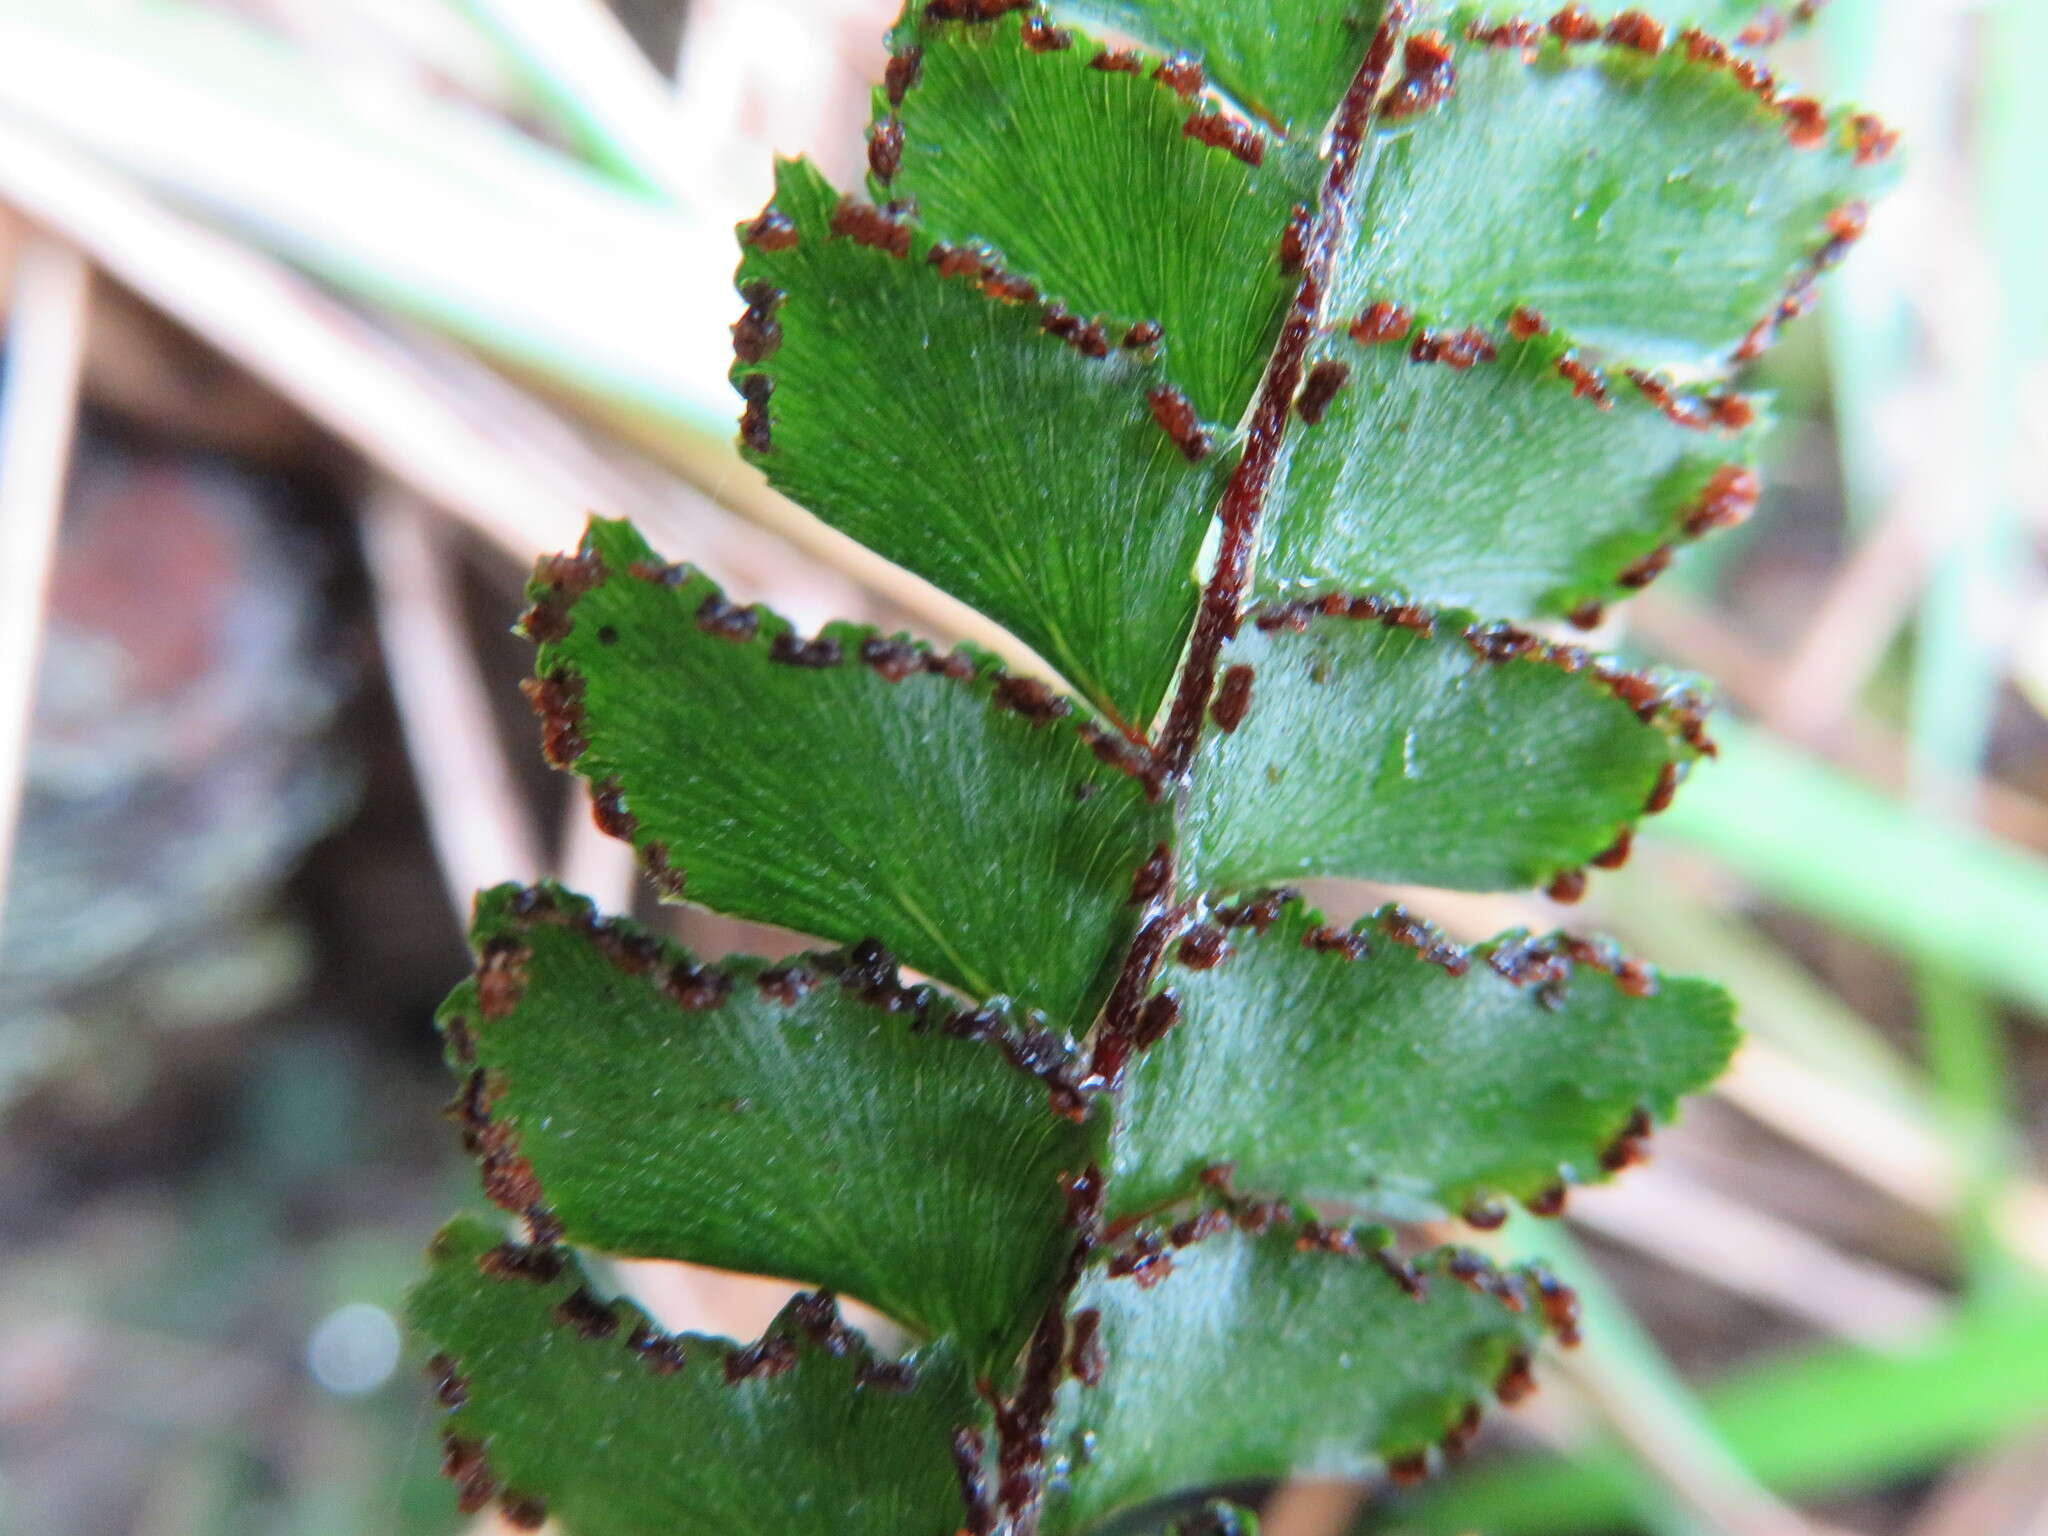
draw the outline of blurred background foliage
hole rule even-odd
[[[661,546],[808,625],[834,615],[1001,643],[970,613],[780,502],[731,453],[729,230],[766,196],[771,151],[808,151],[850,183],[891,0],[75,0],[0,0],[0,255],[9,302],[0,407],[0,742],[0,1529],[64,1535],[453,1533],[452,1498],[435,1482],[429,1406],[391,1322],[426,1235],[473,1187],[448,1129],[428,1012],[463,965],[460,920],[472,888],[553,871],[616,910],[634,902],[628,868],[566,785],[541,770],[515,686],[526,648],[507,633],[526,561],[573,542],[587,509],[637,517]],[[1466,1472],[1414,1495],[1305,1483],[1270,1492],[1267,1533],[1652,1531],[1659,1536],[2039,1536],[2048,1523],[2048,846],[2048,372],[2048,7],[2035,0],[1836,0],[1783,48],[1787,74],[1880,109],[1907,133],[1908,177],[1822,302],[1759,370],[1782,418],[1765,510],[1636,601],[1602,642],[1719,679],[1725,760],[1695,778],[1627,873],[1603,877],[1571,920],[1608,928],[1661,964],[1727,980],[1754,1034],[1731,1075],[1639,1172],[1501,1240],[1551,1255],[1587,1288],[1591,1339],[1528,1408],[1500,1418]],[[625,1264],[621,1279],[672,1324],[751,1334],[784,1294],[771,1281]],[[1402,893],[1462,937],[1561,920],[1539,901]],[[660,916],[699,949],[786,949],[787,937],[696,913]],[[1335,916],[1385,896],[1353,887],[1315,893]]]

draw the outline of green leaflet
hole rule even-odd
[[[1531,307],[1566,337],[1615,351],[1644,366],[1714,367],[1775,309],[1781,297],[1830,243],[1829,212],[1879,189],[1886,169],[1857,165],[1857,129],[1845,113],[1816,123],[1814,147],[1794,147],[1790,118],[1743,87],[1728,68],[1692,61],[1678,44],[1653,57],[1620,45],[1544,43],[1533,65],[1517,51],[1467,43],[1460,28],[1451,36],[1456,85],[1440,105],[1379,124],[1377,157],[1355,200],[1356,247],[1339,264],[1334,313],[1348,318],[1380,300],[1440,314],[1457,325],[1498,326],[1516,306]]]
[[[1109,1515],[1176,1491],[1289,1475],[1356,1475],[1380,1463],[1418,1458],[1459,1428],[1544,1331],[1530,1278],[1473,1264],[1470,1285],[1449,1277],[1453,1255],[1443,1250],[1420,1261],[1421,1300],[1369,1254],[1298,1249],[1299,1229],[1285,1223],[1256,1236],[1230,1229],[1163,1253],[1147,1272],[1117,1278],[1100,1262],[1083,1277],[1070,1306],[1070,1333],[1092,1331],[1102,1365],[1097,1385],[1075,1378],[1060,1388],[1053,1424],[1053,1480],[1045,1528],[1049,1536],[1092,1529]]]
[[[543,563],[527,625],[541,640],[535,701],[549,713],[553,754],[593,782],[645,858],[692,902],[846,943],[874,937],[904,962],[986,999],[1004,995],[1047,1012],[1063,1027],[1084,1027],[1122,954],[1132,873],[1165,834],[1165,815],[1127,774],[1098,760],[1069,720],[1033,718],[992,700],[1066,707],[1035,686],[1013,696],[986,662],[970,682],[934,672],[931,653],[845,624],[828,627],[812,651],[766,610],[729,610],[708,577],[663,565],[628,524],[593,521],[578,561]]]
[[[1159,368],[1109,343],[1108,356],[1091,357],[1044,331],[1041,307],[987,296],[971,275],[945,277],[928,261],[929,237],[902,225],[902,258],[830,231],[838,199],[809,164],[782,163],[773,208],[793,225],[794,244],[755,238],[738,272],[753,309],[738,331],[743,360],[734,373],[743,393],[773,390],[751,417],[746,452],[775,485],[822,519],[985,612],[1032,646],[1089,697],[1123,720],[1144,727],[1167,687],[1196,598],[1193,565],[1220,489],[1220,454],[1192,465],[1154,421],[1147,394],[1166,382]]]
[[[1184,51],[1199,57],[1217,84],[1250,112],[1297,136],[1313,138],[1329,120],[1383,16],[1382,0],[1251,0],[1221,5],[1208,0],[1054,0],[1055,14],[1126,30],[1162,52]]]
[[[1574,395],[1574,385],[1556,371],[1570,344],[1550,336],[1498,342],[1498,357],[1468,369],[1412,360],[1405,337],[1371,346],[1340,336],[1323,340],[1315,356],[1348,372],[1316,422],[1297,421],[1283,448],[1280,475],[1264,520],[1255,587],[1261,596],[1291,598],[1308,591],[1368,590],[1510,618],[1561,614],[1628,595],[1618,578],[1665,546],[1686,538],[1688,519],[1710,520],[1714,490],[1734,487],[1726,520],[1746,514],[1756,495],[1747,437],[1736,444],[1678,424],[1639,389],[1616,379],[1607,410]],[[1696,408],[1704,424],[1712,408],[1675,397],[1673,411]]]
[[[1296,135],[1312,136],[1326,125],[1386,7],[1381,0],[1246,0],[1221,5],[1213,0],[1054,0],[1053,10],[1062,17],[1101,22],[1133,34],[1160,51],[1186,50],[1202,60],[1221,88],[1255,114]],[[1627,6],[1669,23],[1692,23],[1714,30],[1730,28],[1766,9],[1773,0],[1632,0]],[[1415,28],[1463,18],[1469,7],[1424,0],[1412,7]],[[1486,8],[1489,19],[1548,14],[1539,7]],[[1591,5],[1590,10],[1605,18],[1625,8],[1620,3]]]
[[[943,1344],[891,1370],[814,1298],[799,1298],[770,1329],[752,1359],[730,1341],[691,1335],[664,1337],[631,1305],[596,1303],[566,1252],[525,1250],[531,1279],[492,1262],[499,1235],[483,1222],[465,1217],[446,1228],[432,1245],[432,1270],[410,1299],[410,1326],[433,1352],[444,1403],[460,1401],[445,1419],[450,1471],[472,1507],[501,1489],[507,1508],[554,1512],[579,1536],[662,1536],[685,1530],[717,1531],[722,1536],[954,1536],[963,1506],[948,1449],[953,1431],[977,1414],[965,1375]]]
[[[887,184],[888,196],[910,200],[925,231],[955,245],[987,244],[1004,266],[1080,317],[1106,316],[1117,338],[1134,322],[1154,321],[1164,329],[1164,371],[1209,422],[1234,428],[1254,390],[1297,276],[1281,270],[1281,238],[1297,201],[1312,198],[1316,164],[1308,159],[1308,191],[1294,186],[1275,153],[1255,168],[1182,132],[1191,115],[1208,109],[1150,76],[1152,59],[1128,72],[1092,67],[1099,50],[1083,36],[1056,50],[1033,51],[1018,40],[1025,19],[1013,14],[990,27],[926,21],[914,30],[919,50],[916,79],[893,112],[901,131],[900,168]]]
[[[1479,890],[1539,885],[1576,870],[1611,847],[1696,752],[1697,706],[1655,680],[1617,672],[1571,648],[1551,647],[1503,626],[1478,626],[1464,614],[1393,610],[1373,599],[1356,599],[1359,617],[1325,617],[1310,605],[1266,610],[1226,647],[1216,710],[1228,710],[1235,669],[1249,668],[1248,706],[1234,732],[1212,723],[1197,754],[1184,831],[1183,889],[1210,893],[1318,874]]]
[[[984,1372],[1003,1368],[1047,1299],[1074,1239],[1064,1226],[1061,1179],[1095,1157],[1096,1132],[1051,1112],[1049,1088],[1078,1113],[1079,1098],[1063,1080],[1050,1084],[1006,1062],[997,1043],[947,1033],[957,1006],[927,987],[903,987],[892,968],[840,955],[808,955],[777,963],[732,956],[709,968],[620,919],[601,923],[589,903],[559,890],[501,887],[480,896],[473,933],[481,977],[458,988],[440,1013],[454,1069],[480,1072],[489,1123],[512,1138],[569,1239],[612,1254],[675,1259],[789,1278],[857,1296],[926,1335],[950,1335]],[[1063,1059],[1057,1041],[1034,1042],[1050,1070]],[[952,1235],[941,1250],[930,1239],[935,1227]]]
[[[1687,978],[1659,977],[1580,940],[1577,964],[1565,939],[1511,934],[1468,953],[1392,908],[1352,930],[1366,952],[1355,958],[1340,935],[1296,901],[1264,932],[1241,926],[1228,931],[1229,954],[1211,967],[1169,962],[1159,982],[1179,1003],[1179,1022],[1131,1064],[1112,1145],[1110,1215],[1145,1211],[1196,1192],[1203,1168],[1233,1163],[1238,1187],[1340,1203],[1407,1220],[1453,1214],[1501,1195],[1528,1201],[1561,1184],[1603,1178],[1603,1155],[1628,1156],[1647,1127],[1635,1114],[1669,1120],[1681,1095],[1703,1088],[1723,1069],[1736,1041],[1730,1000],[1717,986]]]

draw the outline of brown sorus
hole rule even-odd
[[[818,981],[817,975],[800,963],[792,962],[761,971],[756,978],[756,986],[763,995],[786,1006],[794,1006]]]
[[[1167,892],[1171,884],[1173,871],[1172,852],[1166,844],[1160,842],[1134,875],[1129,902],[1133,906],[1147,905],[1157,900]]]
[[[1423,1301],[1429,1292],[1426,1280],[1414,1264],[1401,1257],[1390,1248],[1383,1247],[1373,1250],[1372,1257],[1381,1268],[1411,1300]]]
[[[1021,29],[1020,40],[1027,49],[1036,53],[1044,53],[1068,50],[1072,44],[1072,34],[1055,26],[1042,16],[1033,16],[1025,21]]]
[[[1868,204],[1860,200],[1854,200],[1828,212],[1825,223],[1828,233],[1835,239],[1850,242],[1860,239],[1866,231],[1869,214]]]
[[[875,636],[863,641],[858,652],[860,661],[890,683],[898,683],[913,674],[923,670],[923,654],[919,646],[909,641]]]
[[[730,993],[732,984],[730,975],[714,966],[704,966],[685,960],[672,965],[661,980],[661,990],[672,1002],[686,1011],[701,1012],[714,1010],[722,1006]]]
[[[1191,99],[1200,93],[1206,83],[1204,72],[1200,63],[1191,55],[1180,53],[1163,60],[1153,71],[1152,78],[1168,86],[1184,99]]]
[[[1717,529],[1738,525],[1746,520],[1754,511],[1761,493],[1761,484],[1754,472],[1741,465],[1725,465],[1715,471],[1685,517],[1684,530],[1689,536],[1698,537]]]
[[[977,674],[977,666],[972,657],[964,652],[956,650],[942,654],[928,651],[923,655],[923,667],[926,672],[945,677],[957,682],[972,681]]]
[[[764,454],[772,452],[772,425],[767,409],[762,402],[750,400],[745,407],[741,419],[740,436],[744,446],[755,453]]]
[[[771,356],[780,347],[783,331],[770,312],[751,306],[731,328],[734,353],[738,362],[747,365],[758,364]]]
[[[1710,35],[1696,28],[1688,28],[1681,33],[1679,40],[1690,60],[1713,67],[1725,67],[1729,60],[1729,53],[1726,45]]]
[[[1549,31],[1565,44],[1584,44],[1598,41],[1603,33],[1599,22],[1576,4],[1571,4],[1556,13],[1548,21]]]
[[[574,556],[559,554],[541,557],[535,564],[533,581],[571,598],[584,594],[602,584],[606,576],[606,570],[600,558],[595,553],[582,553]]]
[[[1541,43],[1545,32],[1539,24],[1529,20],[1511,20],[1490,27],[1481,22],[1475,21],[1469,24],[1466,35],[1472,41],[1491,48],[1533,50]]]
[[[1350,364],[1332,359],[1319,362],[1310,369],[1295,404],[1302,421],[1313,425],[1322,421],[1331,402],[1349,381],[1351,373]]]
[[[1604,869],[1618,869],[1627,862],[1632,848],[1633,832],[1625,827],[1617,836],[1614,842],[1590,860],[1595,865]]]
[[[1606,1172],[1614,1173],[1648,1160],[1647,1144],[1653,1128],[1649,1115],[1638,1107],[1615,1138],[1601,1153],[1601,1165]]]
[[[1455,86],[1455,71],[1451,61],[1451,50],[1442,33],[1433,31],[1414,35],[1406,40],[1403,50],[1403,77],[1379,108],[1380,116],[1390,120],[1399,120],[1418,115],[1436,106],[1449,97]]]
[[[892,55],[885,66],[884,81],[885,94],[892,107],[900,106],[910,90],[916,86],[921,76],[923,49],[913,48],[901,54]]]
[[[713,592],[706,596],[693,615],[695,626],[705,634],[733,642],[750,642],[758,632],[759,616],[754,609],[731,604],[720,594]]]
[[[1174,1255],[1154,1234],[1143,1234],[1130,1245],[1109,1260],[1106,1271],[1111,1278],[1131,1277],[1141,1289],[1150,1289],[1168,1276],[1174,1268]]]
[[[1420,958],[1454,976],[1463,976],[1470,969],[1470,954],[1452,942],[1438,929],[1399,906],[1393,906],[1380,915],[1381,929],[1395,942],[1416,952]]]
[[[586,1289],[580,1286],[558,1301],[552,1313],[553,1320],[559,1325],[569,1329],[587,1341],[597,1341],[609,1338],[618,1331],[620,1319],[613,1309],[601,1302]]]
[[[1626,995],[1635,998],[1644,998],[1654,995],[1658,989],[1656,971],[1647,962],[1633,958],[1618,960],[1611,971],[1617,987]]]
[[[800,238],[796,225],[785,215],[770,204],[743,231],[742,242],[750,248],[771,253],[788,250],[796,246]]]
[[[1227,734],[1234,733],[1242,722],[1251,702],[1255,670],[1248,665],[1236,664],[1225,669],[1211,707],[1211,716],[1218,728]]]
[[[798,668],[820,670],[838,666],[843,659],[843,652],[838,642],[823,636],[804,641],[789,630],[775,635],[771,641],[768,654],[770,661]]]
[[[1191,463],[1201,461],[1210,452],[1212,444],[1209,433],[1203,428],[1192,404],[1182,392],[1172,386],[1160,385],[1148,392],[1147,400],[1155,421]]]
[[[1100,323],[1071,315],[1058,306],[1052,306],[1047,310],[1042,323],[1047,332],[1065,341],[1085,356],[1099,359],[1107,356],[1109,348],[1107,335]]]
[[[1639,10],[1629,10],[1616,15],[1607,28],[1606,37],[1609,42],[1643,53],[1654,55],[1662,51],[1665,40],[1664,27],[1652,17]]]
[[[1555,875],[1545,887],[1545,894],[1552,900],[1566,904],[1576,903],[1583,898],[1587,885],[1587,878],[1582,870],[1568,870]]]
[[[539,1530],[547,1523],[548,1507],[547,1501],[538,1495],[516,1494],[508,1492],[500,1498],[500,1512],[506,1525],[518,1530]]]
[[[1494,1385],[1495,1394],[1503,1405],[1511,1407],[1527,1399],[1537,1388],[1530,1356],[1519,1352],[1512,1355]]]
[[[1263,164],[1264,138],[1249,124],[1221,112],[1195,112],[1183,124],[1183,135],[1213,148],[1225,150],[1247,165],[1255,168]]]
[[[1369,952],[1369,945],[1363,935],[1327,924],[1312,926],[1303,933],[1302,947],[1318,952],[1338,954],[1349,960],[1356,961],[1365,958]]]
[[[1214,968],[1230,955],[1231,949],[1223,929],[1213,924],[1201,924],[1192,928],[1183,936],[1177,949],[1177,958],[1181,965],[1192,970],[1206,970]]]
[[[463,1407],[467,1400],[467,1380],[460,1372],[458,1361],[453,1356],[438,1352],[427,1361],[427,1374],[437,1400],[446,1408],[452,1411]]]
[[[1708,396],[1705,402],[1715,425],[1729,432],[1738,432],[1750,426],[1755,421],[1755,409],[1749,398],[1730,392]]]
[[[1495,361],[1497,350],[1484,332],[1473,326],[1457,332],[1423,331],[1414,337],[1409,353],[1411,360],[1418,363],[1439,362],[1458,371],[1464,371],[1479,363]]]
[[[490,939],[483,945],[476,969],[476,984],[479,1015],[486,1020],[502,1019],[515,1011],[522,999],[527,982],[527,968],[532,952],[516,939],[501,935]]]
[[[1672,547],[1668,544],[1657,547],[1617,573],[1616,583],[1631,590],[1639,590],[1648,586],[1671,565],[1674,555]]]
[[[830,228],[833,235],[899,258],[908,257],[911,235],[910,227],[876,208],[852,199],[843,199],[834,207],[830,220]]]
[[[1381,301],[1368,306],[1348,327],[1349,335],[1363,346],[1404,340],[1413,326],[1414,317],[1411,311],[1393,302]]]
[[[1311,210],[1304,204],[1297,203],[1293,207],[1288,223],[1283,231],[1279,249],[1279,265],[1282,273],[1290,276],[1299,274],[1304,265],[1312,223]]]
[[[994,683],[991,696],[994,706],[1019,714],[1035,725],[1043,725],[1071,713],[1072,703],[1039,679],[1007,674]]]
[[[1887,159],[1895,149],[1899,139],[1898,133],[1888,128],[1879,117],[1869,114],[1860,114],[1851,119],[1851,129],[1854,136],[1855,160],[1860,165],[1875,163]]]
[[[526,638],[539,644],[556,643],[566,638],[574,629],[568,602],[558,597],[540,599],[532,604],[520,618],[520,629]]]
[[[1826,142],[1829,126],[1826,113],[1818,101],[1807,97],[1782,98],[1777,107],[1785,118],[1787,138],[1795,147],[1805,149],[1816,148]]]
[[[1287,905],[1298,898],[1299,893],[1290,888],[1276,888],[1247,897],[1238,904],[1217,909],[1214,914],[1215,921],[1227,928],[1248,927],[1262,936],[1277,919]]]
[[[981,274],[986,259],[979,253],[969,248],[952,246],[941,243],[931,247],[926,259],[928,264],[935,267],[942,278],[952,278]]]
[[[591,791],[591,804],[593,823],[606,835],[629,842],[638,828],[637,819],[626,806],[620,785],[614,780],[608,780]]]
[[[797,1364],[797,1343],[785,1334],[770,1332],[756,1342],[728,1353],[723,1363],[723,1373],[728,1386],[756,1379],[773,1379],[787,1373]]]
[[[904,130],[899,119],[891,116],[876,123],[871,132],[868,145],[868,161],[870,169],[877,178],[885,183],[893,179],[900,168],[904,144]]]
[[[1538,1269],[1533,1275],[1537,1288],[1540,1307],[1546,1321],[1562,1346],[1573,1347],[1579,1343],[1580,1304],[1577,1293],[1546,1270]]]
[[[1147,1049],[1168,1033],[1179,1020],[1181,1011],[1177,995],[1170,989],[1151,997],[1139,1012],[1132,1031],[1131,1042],[1135,1049]]]
[[[444,1454],[440,1469],[442,1475],[456,1485],[459,1512],[466,1515],[478,1514],[497,1496],[499,1485],[489,1465],[483,1445],[448,1432],[444,1437]]]
[[[894,1394],[906,1393],[915,1389],[917,1380],[914,1367],[907,1362],[865,1360],[856,1369],[856,1383],[861,1389],[882,1391]]]
[[[1412,1486],[1425,1480],[1429,1473],[1429,1462],[1427,1450],[1406,1453],[1389,1458],[1386,1463],[1388,1478],[1397,1486]]]
[[[1612,408],[1605,377],[1598,369],[1584,362],[1573,352],[1561,357],[1556,366],[1558,374],[1571,384],[1574,397],[1591,399],[1602,409]]]
[[[1480,1230],[1489,1231],[1498,1229],[1505,1224],[1509,1214],[1507,1207],[1502,1202],[1492,1199],[1479,1199],[1467,1204],[1462,1213],[1462,1219],[1468,1224]]]

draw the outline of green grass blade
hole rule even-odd
[[[2048,1421],[2048,1308],[2034,1305],[1972,1311],[1905,1352],[1882,1354],[1859,1348],[1836,1348],[1780,1359],[1742,1373],[1706,1395],[1709,1422],[1759,1482],[1787,1497],[1816,1494],[1913,1476],[1955,1456]],[[1606,1444],[1568,1462],[1544,1465],[1522,1458],[1469,1477],[1386,1522],[1385,1529],[1403,1536],[1444,1536],[1481,1530],[1492,1536],[1578,1536],[1624,1526],[1634,1515],[1629,1482],[1632,1466],[1619,1449]]]
[[[702,439],[727,440],[736,404],[721,374],[728,354],[730,248],[727,230],[620,190],[600,175],[481,113],[427,100],[381,100],[371,113],[302,57],[221,14],[127,0],[81,0],[58,7],[32,0],[0,0],[0,41],[9,65],[0,75],[0,114],[71,143],[346,290],[428,323],[541,376]]]

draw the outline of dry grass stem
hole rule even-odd
[[[1814,1522],[1764,1489],[1714,1441],[1704,1440],[1696,1431],[1595,1356],[1583,1352],[1560,1356],[1555,1369],[1578,1387],[1613,1434],[1629,1448],[1641,1462],[1708,1529],[1726,1536],[1850,1536],[1839,1528]]]
[[[1272,1496],[1260,1512],[1259,1536],[1338,1536],[1351,1529],[1369,1494],[1369,1485],[1356,1480],[1306,1478],[1287,1483]]]
[[[1897,1346],[1939,1323],[1947,1311],[1940,1295],[1884,1266],[1848,1255],[1812,1235],[1685,1175],[1666,1163],[1635,1171],[1628,1178],[1583,1193],[1570,1207],[1574,1223],[1717,1287],[1744,1296],[1836,1337],[1877,1348]]]
[[[76,423],[77,402],[91,298],[91,269],[83,256],[69,246],[39,234],[29,239],[17,259],[9,307],[4,396],[0,396],[0,658],[0,836],[0,922],[4,922],[6,882],[24,792],[47,589],[55,558]]]
[[[363,541],[387,672],[437,861],[458,923],[466,927],[473,893],[509,879],[533,881],[545,870],[532,827],[493,721],[487,690],[459,610],[447,552],[429,513],[410,494],[388,489],[372,494],[363,518]]]

